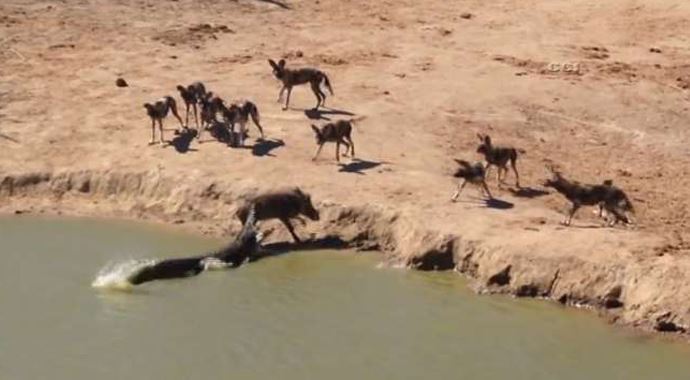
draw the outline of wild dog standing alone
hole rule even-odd
[[[145,103],[144,106],[146,108],[148,116],[151,118],[152,126],[152,138],[150,144],[155,143],[155,127],[156,121],[158,122],[160,134],[160,143],[164,142],[162,119],[166,117],[169,111],[179,120],[181,128],[185,128],[178,113],[175,100],[171,96],[166,96],[153,103]]]
[[[223,117],[231,131],[234,132],[234,125],[239,123],[239,131],[237,135],[239,138],[239,146],[244,146],[244,138],[246,134],[246,125],[250,116],[259,131],[262,139],[264,138],[264,134],[263,129],[260,123],[260,118],[258,109],[256,105],[250,101],[245,100],[231,104],[229,108],[223,105],[220,106]]]
[[[268,61],[272,68],[274,76],[282,82],[283,86],[279,92],[278,102],[281,102],[284,91],[287,89],[287,98],[283,110],[287,110],[289,105],[290,97],[293,86],[309,83],[313,92],[317,99],[316,109],[325,104],[326,95],[321,90],[320,86],[323,81],[331,94],[334,95],[328,76],[323,72],[317,69],[311,68],[289,69],[285,67],[286,62],[283,58],[277,63],[270,59]]]
[[[516,163],[518,156],[518,150],[512,147],[497,147],[492,145],[490,136],[478,134],[477,135],[481,143],[477,149],[477,153],[483,154],[487,162],[486,169],[486,175],[491,165],[496,166],[498,171],[498,182],[499,188],[502,182],[501,179],[501,174],[502,170],[507,175],[507,164],[510,163],[516,177],[516,187],[520,187],[518,170],[516,168]],[[524,151],[520,151],[520,153],[524,153]]]
[[[205,87],[203,83],[197,81],[187,86],[187,87],[178,84],[177,88],[182,98],[185,103],[186,108],[186,112],[185,125],[189,125],[189,120],[190,108],[192,108],[196,127],[199,128],[198,113],[197,104],[200,104],[206,93]]]
[[[351,121],[339,120],[335,122],[326,124],[320,128],[312,124],[311,127],[314,131],[318,148],[312,160],[316,160],[325,142],[336,142],[336,160],[339,161],[339,148],[340,144],[344,144],[346,147],[346,152],[342,155],[347,155],[349,150],[353,158],[355,154],[354,148],[354,144],[351,138],[352,125]]]
[[[258,195],[238,208],[236,215],[244,225],[252,207],[254,207],[257,220],[279,219],[286,227],[296,242],[300,242],[299,238],[296,234],[290,220],[292,218],[298,218],[300,214],[305,216],[312,220],[319,221],[319,213],[313,206],[310,195],[296,187]]]
[[[464,160],[454,159],[460,166],[454,174],[454,177],[463,179],[462,183],[458,184],[458,187],[451,199],[454,203],[467,183],[480,186],[488,196],[490,200],[494,198],[491,194],[485,181],[485,169],[482,163],[478,162],[473,165]]]
[[[619,220],[630,224],[630,220],[626,214],[628,212],[633,213],[634,209],[627,195],[620,189],[612,185],[612,181],[606,181],[602,184],[590,185],[568,180],[563,177],[561,173],[550,167],[553,177],[545,182],[544,186],[553,188],[563,195],[572,203],[572,207],[566,220],[562,221],[564,225],[570,225],[572,219],[577,210],[584,205],[601,207],[609,214],[613,215],[613,219],[609,222],[609,226],[614,226]]]

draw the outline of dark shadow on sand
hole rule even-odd
[[[355,114],[348,111],[329,108],[323,108],[319,109],[313,108],[315,109],[310,109],[304,110],[305,115],[310,119],[315,120],[324,120],[328,121],[332,119],[325,115],[334,116],[332,115],[351,116],[355,116]]]
[[[511,188],[509,190],[514,196],[522,198],[534,198],[550,194],[546,190],[527,187],[522,187],[517,189]]]
[[[472,204],[477,206],[481,206],[494,209],[503,210],[512,209],[515,205],[512,203],[501,199],[495,198],[490,199],[484,198],[468,198],[456,201],[457,203],[461,203]]]
[[[383,164],[382,162],[372,161],[357,159],[353,159],[350,163],[346,164],[339,164],[340,166],[339,172],[353,173],[362,175],[367,174],[364,171],[377,167]]]
[[[191,143],[197,135],[196,129],[187,129],[180,131],[175,131],[176,136],[171,140],[168,144],[173,146],[178,153],[186,154],[189,151],[198,151],[190,148]]]
[[[252,155],[261,157],[266,156],[274,157],[276,156],[270,152],[275,149],[286,145],[285,144],[284,141],[279,139],[258,139],[252,147]]]
[[[493,199],[489,199],[485,200],[485,207],[490,208],[502,210],[512,209],[514,206],[514,204],[510,202],[496,198],[491,198]]]

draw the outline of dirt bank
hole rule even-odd
[[[470,230],[445,233],[424,220],[391,208],[366,204],[349,206],[322,199],[318,204],[323,220],[298,229],[300,234],[309,234],[314,238],[337,235],[356,249],[383,251],[390,265],[401,265],[421,270],[457,270],[472,279],[475,289],[480,292],[511,294],[520,297],[542,297],[569,305],[590,306],[599,310],[613,322],[636,326],[647,331],[670,331],[685,335],[690,316],[685,302],[690,292],[683,275],[690,267],[690,261],[681,258],[661,255],[643,259],[638,252],[630,251],[624,246],[630,234],[624,231],[593,234],[586,246],[570,238],[567,229],[544,225],[540,227],[549,235],[560,235],[554,244],[541,237],[538,229],[523,232],[518,246],[513,238],[485,238]],[[54,173],[47,172],[0,176],[0,213],[41,213],[122,217],[178,224],[209,234],[220,235],[236,232],[241,226],[233,217],[235,208],[244,197],[261,190],[251,185],[239,186],[232,183],[182,176],[168,176],[159,172],[105,172],[81,171]],[[290,239],[285,230],[277,223],[269,222],[261,228],[267,232],[269,241]],[[603,263],[582,254],[598,245],[607,247],[608,259]],[[652,237],[644,237],[647,248],[641,249],[642,237],[636,236],[636,246],[643,251],[654,249],[659,242]]]
[[[681,330],[690,326],[690,242],[690,136],[687,126],[690,51],[686,35],[690,18],[690,2],[653,0],[640,5],[625,0],[572,2],[563,0],[433,1],[216,1],[103,2],[18,0],[0,3],[0,209],[139,218],[175,223],[210,234],[221,234],[236,225],[231,216],[237,199],[255,190],[284,185],[300,185],[324,208],[325,221],[305,227],[316,235],[336,233],[359,247],[384,250],[391,261],[426,269],[455,267],[475,280],[478,290],[548,297],[566,303],[604,306],[612,320],[646,329]],[[258,105],[269,141],[244,149],[231,149],[217,142],[194,143],[182,154],[171,147],[149,146],[150,124],[141,105],[164,95],[176,95],[175,86],[199,80],[226,99],[249,98]],[[589,209],[581,210],[572,229],[557,225],[567,204],[559,195],[543,192],[544,163],[556,162],[568,176],[590,183],[611,179],[632,197],[640,224],[634,229],[604,229]],[[527,150],[517,163],[525,189],[497,188],[493,174],[489,184],[500,201],[487,208],[469,188],[456,205],[451,202],[453,157],[477,161],[477,132],[490,133],[495,142]],[[288,58],[288,65],[316,65],[329,75],[335,91],[323,113],[307,111],[316,101],[307,88],[295,88],[288,112],[275,102],[279,88],[266,59]],[[334,163],[332,146],[326,146],[319,162],[309,160],[316,147],[310,125],[341,117],[356,119],[354,137],[358,159]],[[269,225],[274,240],[285,237],[282,229]],[[114,85],[117,77],[125,78],[128,88]],[[165,121],[169,130],[177,126],[172,118]],[[251,126],[250,145],[258,132]]]

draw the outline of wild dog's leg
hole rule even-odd
[[[336,149],[335,151],[336,161],[339,162],[339,149],[341,141],[340,139],[338,140],[336,140]]]
[[[313,92],[317,99],[317,103],[314,109],[318,109],[321,106],[322,102],[321,92],[319,88],[319,83],[314,81],[312,81],[311,83],[310,81],[311,88]]]
[[[186,115],[185,120],[185,125],[187,125],[188,126],[190,110],[190,103],[185,102]]]
[[[341,139],[340,142],[342,144],[346,147],[346,149],[344,153],[342,153],[342,157],[343,156],[347,157],[350,149],[350,145],[343,139]]]
[[[576,212],[581,206],[579,203],[573,203],[573,205],[566,222],[565,220],[563,224],[567,226],[570,226],[571,222],[573,217]]]
[[[489,199],[494,199],[494,198],[490,192],[485,180],[482,180],[481,184],[483,189],[489,197]]]
[[[168,105],[172,113],[176,118],[179,122],[182,128],[186,128],[186,127],[183,123],[181,118],[178,113],[175,101],[172,97],[168,97],[169,101]]]
[[[519,188],[520,188],[519,176],[518,172],[516,168],[516,161],[517,160],[513,159],[511,161],[511,166],[515,174],[516,178],[516,187]],[[507,172],[507,169],[506,170]]]
[[[292,89],[292,86],[291,86],[287,88],[287,95],[286,102],[283,108],[283,110],[287,110],[289,107],[290,98]]]
[[[454,203],[464,188],[467,182],[466,180],[463,180],[462,183],[458,184],[458,187],[456,191],[452,197],[451,196],[451,201]]]
[[[280,218],[281,221],[286,227],[292,236],[295,241],[295,242],[300,243],[301,241],[298,236],[297,236],[291,223],[289,219],[290,218]]]
[[[246,123],[244,120],[240,120],[242,121],[239,121],[239,135],[238,133],[239,139],[239,146],[244,146],[244,142],[246,131]]]
[[[347,135],[346,138],[349,141],[350,145],[350,153],[352,158],[354,158],[355,157],[354,144],[352,140],[350,135]]]
[[[252,107],[249,113],[251,117],[254,124],[256,125],[260,132],[261,139],[264,139],[264,135],[263,128],[260,123],[259,120],[260,119],[259,114],[258,107],[257,109],[256,105],[252,105]]]
[[[192,107],[193,107],[194,117],[195,123],[195,127],[196,125],[197,129],[200,129],[198,118],[197,104],[195,102]],[[200,131],[199,132],[200,134]]]
[[[313,155],[312,161],[315,161],[320,153],[321,150],[323,146],[323,143],[321,143],[317,148],[317,149],[314,156]]]
[[[277,101],[279,103],[281,103],[283,98],[284,91],[285,91],[287,87],[284,84],[279,93]]]
[[[163,128],[162,119],[158,119],[159,126],[160,138],[160,142],[162,145],[165,141],[164,139],[164,135]]]
[[[153,118],[151,118],[151,127],[152,135],[151,140],[149,144],[150,145],[155,144],[155,119]]]

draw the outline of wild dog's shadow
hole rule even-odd
[[[351,116],[355,116],[355,114],[351,112],[345,110],[341,110],[329,108],[325,108],[319,109],[313,108],[304,110],[305,115],[310,119],[315,120],[324,120],[329,121],[332,119],[324,115],[334,115]]]
[[[285,146],[285,142],[280,139],[258,139],[252,147],[252,155],[261,157],[266,156],[274,157],[276,156],[270,152],[275,149],[280,147]]]
[[[280,242],[267,244],[262,246],[261,252],[256,255],[251,261],[254,262],[270,257],[282,256],[294,251],[306,251],[330,249],[342,249],[347,248],[347,243],[337,236],[330,235],[322,238],[298,242]]]
[[[167,144],[174,147],[177,152],[184,154],[190,151],[197,151],[197,149],[191,149],[190,146],[193,140],[197,135],[197,129],[187,129],[180,131],[176,130],[175,132],[176,136]]]
[[[516,189],[511,187],[509,190],[512,194],[514,196],[522,198],[534,198],[550,194],[546,190],[529,187],[521,187]]]
[[[383,164],[383,162],[363,160],[354,158],[350,163],[344,164],[339,164],[340,166],[339,172],[352,173],[363,175],[366,174],[364,171],[377,167]]]
[[[515,206],[513,203],[497,198],[493,198],[489,199],[476,197],[468,197],[467,199],[455,201],[458,203],[462,203],[475,205],[479,207],[492,208],[490,209],[505,210],[511,209]]]

